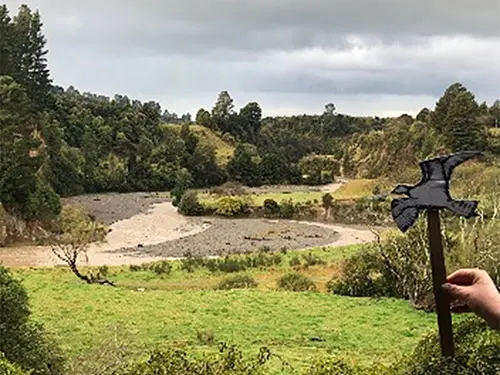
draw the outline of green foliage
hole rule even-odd
[[[256,375],[265,374],[265,366],[272,356],[268,349],[262,348],[256,358],[252,360],[245,360],[242,353],[235,347],[229,347],[224,344],[220,344],[220,349],[218,355],[199,358],[194,357],[183,351],[174,349],[170,349],[164,352],[155,352],[147,361],[136,364],[118,373],[118,375],[224,375],[228,374],[241,375]]]
[[[178,208],[179,212],[183,215],[190,216],[199,216],[204,213],[204,209],[199,201],[197,193],[194,191],[187,191],[182,197],[179,204]]]
[[[304,260],[304,264],[307,266],[313,266],[322,265],[326,265],[326,262],[322,259],[316,255],[315,255],[310,252],[306,255],[301,256]]]
[[[280,217],[286,219],[292,219],[298,211],[296,206],[290,198],[289,200],[285,200],[281,202],[280,207]]]
[[[150,264],[149,269],[157,275],[167,275],[171,272],[172,268],[171,264],[167,261],[159,261],[161,262],[157,262]]]
[[[263,206],[264,210],[264,216],[267,217],[274,217],[279,216],[280,212],[280,207],[278,203],[275,200],[271,199],[266,199]]]
[[[473,94],[467,90],[464,86],[459,83],[453,83],[445,92],[436,104],[436,108],[431,117],[432,124],[441,134],[445,135],[444,139],[446,144],[452,151],[475,150],[484,150],[486,143],[486,135],[478,118],[480,114],[479,107]]]
[[[257,288],[257,283],[254,278],[248,275],[236,275],[231,277],[226,278],[219,283],[216,287],[216,289],[221,290],[240,289]]]
[[[64,359],[59,348],[47,335],[41,325],[35,324],[29,319],[30,313],[26,291],[19,281],[15,280],[7,270],[0,266],[0,319],[0,353],[4,353],[7,360],[18,365],[24,370],[33,370],[33,375],[64,375]]]
[[[412,355],[407,358],[402,365],[399,373],[403,375],[485,375],[499,374],[500,370],[500,334],[489,329],[484,321],[475,318],[464,321],[454,325],[454,340],[456,348],[456,356],[453,358],[442,358],[438,335],[436,333],[428,334],[417,346]]]
[[[334,278],[327,283],[327,290],[331,293],[342,295],[362,297],[375,296],[395,296],[395,292],[392,285],[393,280],[391,276],[387,271],[381,259],[378,254],[369,251],[365,251],[344,261],[342,268],[342,272],[340,278]]]
[[[278,288],[282,290],[297,292],[317,291],[317,288],[313,281],[306,276],[299,273],[292,272],[284,275],[278,281]]]
[[[192,177],[187,169],[182,169],[177,172],[175,186],[171,193],[171,195],[173,198],[172,204],[175,206],[178,206],[183,196],[188,189],[192,187],[193,183]]]
[[[18,366],[11,363],[4,357],[3,353],[0,353],[0,374],[5,375],[29,375],[29,374],[25,372]]]
[[[318,185],[327,184],[333,182],[335,175],[340,174],[340,164],[333,156],[321,155],[312,155],[302,158],[299,162],[299,167],[304,177],[305,175],[305,183],[312,185]]]
[[[250,211],[251,202],[248,198],[242,197],[231,196],[227,196],[219,199],[216,204],[216,214],[223,216],[239,216],[248,214]]]

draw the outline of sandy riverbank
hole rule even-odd
[[[181,257],[188,253],[201,256],[214,256],[239,252],[255,251],[264,246],[274,251],[284,248],[292,250],[324,246],[342,246],[373,241],[374,235],[370,230],[366,229],[324,224],[279,220],[251,219],[187,218],[179,214],[169,201],[154,194],[134,193],[130,194],[106,194],[68,198],[64,203],[83,205],[99,220],[110,224],[111,230],[104,243],[90,245],[88,252],[88,265],[118,265],[139,264],[168,258]],[[53,266],[63,264],[52,253],[49,247],[30,246],[13,248],[0,249],[0,263],[10,267],[39,266]]]

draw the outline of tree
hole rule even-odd
[[[418,121],[424,122],[424,123],[428,122],[429,119],[431,114],[429,109],[425,107],[417,114],[416,119]]]
[[[334,104],[333,103],[329,103],[325,105],[324,115],[334,115],[336,112],[336,108]]]
[[[467,90],[461,83],[455,83],[448,87],[443,95],[439,100],[436,105],[435,109],[431,116],[431,121],[433,126],[442,133],[446,133],[448,123],[447,118],[449,110],[453,102],[460,93],[468,92]]]
[[[244,142],[249,143],[255,143],[258,134],[260,130],[261,124],[262,114],[262,110],[259,104],[255,102],[251,102],[241,109],[239,113],[237,121],[240,129],[240,134],[231,133],[240,139]]]
[[[446,118],[448,135],[445,139],[448,146],[455,152],[469,150],[483,150],[486,145],[486,134],[478,120],[479,112],[479,108],[473,96],[470,92],[461,92],[454,99],[449,108]]]
[[[14,36],[10,39],[13,44],[11,50],[13,61],[13,71],[9,74],[26,89],[28,96],[34,104],[35,108],[40,109],[44,108],[48,103],[51,86],[50,72],[47,66],[47,61],[46,56],[48,52],[45,47],[46,40],[42,32],[42,24],[39,12],[32,13],[30,9],[27,5],[21,5],[17,16],[14,17],[12,31]]]
[[[496,127],[500,126],[500,100],[496,100],[490,108],[489,111],[490,113],[493,117],[495,121],[495,125]]]
[[[214,122],[215,127],[224,132],[229,131],[229,121],[231,116],[235,114],[233,100],[227,91],[222,91],[219,95],[215,105],[212,110],[212,119]]]
[[[87,251],[90,244],[95,241],[103,239],[106,234],[106,229],[103,225],[99,224],[94,221],[80,209],[71,207],[66,207],[62,213],[58,221],[59,232],[51,247],[53,253],[62,261],[69,266],[70,270],[81,280],[89,284],[97,284],[114,286],[114,283],[100,277],[102,275],[96,275],[92,274],[88,275],[82,274],[78,268],[78,262],[80,257],[87,257]]]
[[[260,171],[260,158],[254,145],[247,144],[240,144],[236,149],[233,158],[228,162],[227,169],[230,178],[234,181],[240,182],[249,186],[260,186],[262,182]]]
[[[208,128],[212,128],[211,113],[206,110],[202,108],[200,109],[199,109],[196,115],[196,123],[199,125],[204,126]]]
[[[36,174],[44,163],[44,153],[41,148],[42,144],[36,124],[37,119],[25,90],[10,77],[0,77],[0,125],[0,201],[9,213],[31,221],[50,219],[58,214],[60,210],[59,197],[55,195],[51,187]]]

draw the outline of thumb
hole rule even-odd
[[[456,285],[454,284],[447,283],[441,286],[444,292],[454,299],[464,299],[468,296],[467,289],[469,287]]]

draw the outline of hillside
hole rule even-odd
[[[233,155],[235,150],[235,147],[222,139],[220,135],[205,127],[198,125],[190,125],[190,128],[200,140],[203,143],[215,148],[217,162],[219,166],[225,166]],[[176,124],[164,124],[161,126],[174,130],[180,134],[181,126]]]

